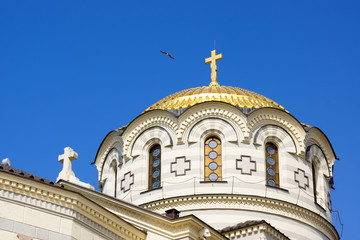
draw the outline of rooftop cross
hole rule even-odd
[[[219,85],[217,81],[217,68],[216,61],[221,60],[222,58],[222,54],[220,54],[216,55],[216,50],[212,50],[214,51],[211,51],[211,57],[205,59],[205,62],[206,64],[211,63],[210,67],[211,67],[211,80],[210,86],[219,86]]]
[[[57,180],[62,179],[67,181],[71,181],[73,179],[77,179],[75,176],[74,172],[72,170],[72,161],[76,159],[77,159],[78,155],[72,148],[68,147],[64,148],[64,153],[65,154],[59,155],[58,159],[62,164],[63,162],[63,168],[61,172],[60,172]]]
[[[57,183],[61,180],[67,181],[83,187],[88,188],[94,190],[94,187],[87,183],[82,182],[77,178],[72,170],[72,161],[78,158],[78,154],[71,148],[70,147],[66,147],[65,149],[64,147],[64,154],[58,156],[58,160],[62,163],[63,163],[63,168],[61,172],[59,174],[57,178]]]

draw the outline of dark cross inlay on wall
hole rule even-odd
[[[305,171],[299,168],[298,169],[297,171],[294,171],[294,178],[295,182],[297,182],[299,187],[305,189],[305,191],[308,186],[309,188],[309,179],[307,175],[306,177]]]
[[[186,160],[186,157],[184,156],[180,157],[176,157],[174,162],[171,162],[171,173],[175,173],[175,176],[182,176],[186,175],[186,171],[192,170],[191,169],[191,162],[190,160]]]
[[[135,184],[134,183],[134,174],[131,174],[131,171],[130,171],[126,173],[121,181],[121,189],[124,193],[131,189],[131,185]]]
[[[256,161],[252,160],[251,161],[251,156],[241,155],[240,159],[236,159],[236,169],[241,171],[241,174],[252,175],[252,172],[256,172]]]

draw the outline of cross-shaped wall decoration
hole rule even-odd
[[[132,184],[133,186],[134,182],[134,174],[131,174],[131,171],[130,171],[126,173],[121,181],[121,189],[124,193],[128,191],[129,190],[130,190]]]
[[[252,160],[251,161],[251,156],[241,155],[240,159],[236,159],[236,169],[241,171],[241,174],[250,175],[252,175],[252,172],[256,172],[256,161]]]
[[[299,168],[298,169],[297,171],[294,171],[294,178],[295,182],[297,182],[299,187],[305,189],[305,191],[308,186],[309,188],[309,179],[307,175],[306,177],[305,171]]]
[[[182,176],[186,175],[186,171],[192,170],[191,169],[191,162],[190,160],[186,160],[186,157],[184,156],[180,157],[176,157],[175,161],[173,162],[171,162],[171,173],[175,173],[175,176]]]

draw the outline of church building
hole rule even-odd
[[[211,81],[209,86],[197,87],[177,92],[158,101],[125,126],[112,131],[105,136],[99,147],[93,163],[98,171],[99,191],[76,178],[71,166],[73,160],[77,158],[77,153],[68,146],[59,158],[64,167],[59,175],[56,183],[12,167],[6,160],[0,166],[0,239],[45,240],[108,240],[112,239],[159,240],[224,240],[228,239],[265,240],[339,240],[339,235],[332,223],[332,208],[330,190],[333,184],[333,167],[337,157],[327,136],[318,128],[302,123],[288,112],[285,107],[260,94],[237,87],[221,86],[217,80],[217,61],[223,58],[213,50],[210,57],[204,60],[211,68]]]

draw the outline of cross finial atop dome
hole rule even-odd
[[[221,60],[222,58],[222,53],[217,55],[216,56],[216,52],[215,48],[212,52],[211,50],[211,57],[205,59],[205,62],[206,64],[211,63],[210,68],[211,66],[211,80],[212,80],[209,86],[219,86],[218,82],[217,81],[217,68],[216,61]]]

